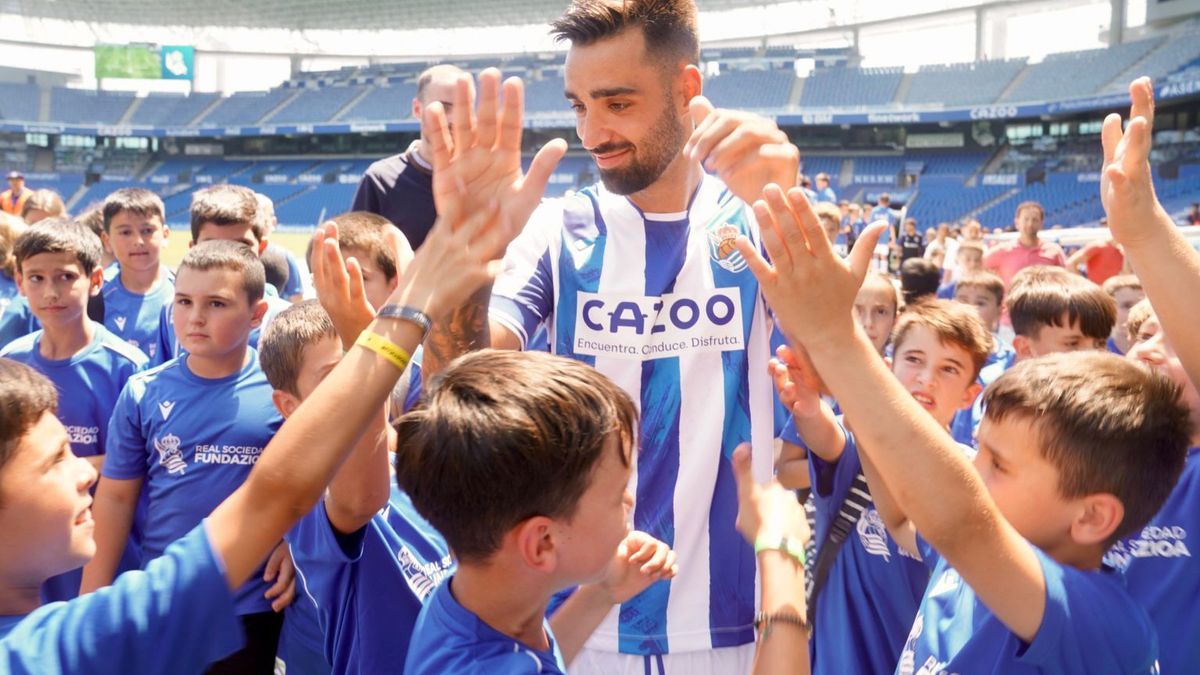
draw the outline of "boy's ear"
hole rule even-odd
[[[1027,336],[1017,335],[1013,337],[1012,345],[1018,359],[1028,359],[1033,357],[1031,346]]]
[[[268,239],[264,237],[264,238],[260,240],[257,253],[260,258],[265,251],[269,243]]]
[[[164,223],[161,229],[164,241],[169,238],[171,231],[169,227]]]
[[[276,408],[285,419],[289,417],[299,406],[301,402],[295,396],[288,392],[280,390],[272,390],[272,400]]]
[[[1071,524],[1071,537],[1074,542],[1085,545],[1102,544],[1109,539],[1123,521],[1125,514],[1123,503],[1115,496],[1108,493],[1096,493],[1082,498],[1081,503],[1082,509]]]
[[[252,327],[256,328],[260,326],[268,308],[267,300],[260,299],[252,309]]]
[[[534,516],[516,525],[510,534],[514,539],[519,554],[523,563],[530,569],[545,573],[552,573],[557,567],[559,551],[554,535],[554,521],[546,516]]]
[[[977,381],[975,381],[965,390],[963,398],[958,409],[965,409],[971,407],[983,389],[983,386]]]
[[[111,246],[111,241],[109,233],[107,230],[100,232],[100,238],[104,251],[105,251],[111,254],[113,253]]]
[[[96,296],[100,293],[103,282],[104,269],[98,266],[92,272],[89,281],[89,296]]]

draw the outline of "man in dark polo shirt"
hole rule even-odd
[[[433,224],[436,216],[431,184],[431,163],[425,150],[426,131],[422,125],[420,139],[415,141],[402,153],[374,162],[364,174],[358,186],[351,209],[355,211],[367,211],[381,215],[396,225],[405,235],[414,250],[421,245]],[[438,65],[425,70],[418,79],[417,97],[412,100],[412,116],[421,121],[424,106],[433,101],[440,101],[448,113],[452,110],[456,81],[462,70],[452,65]]]

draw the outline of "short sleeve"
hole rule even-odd
[[[356,532],[346,535],[338,534],[329,520],[324,499],[321,499],[316,506],[293,527],[286,537],[291,547],[297,566],[303,566],[307,575],[307,566],[317,560],[327,564],[334,562],[340,564],[353,563],[361,558],[365,540],[366,524]],[[310,581],[310,585],[321,586]]]
[[[915,542],[917,550],[921,557],[922,562],[932,571],[941,560],[940,554],[919,533],[915,533]]]
[[[551,248],[557,231],[561,229],[561,207],[544,204],[536,212],[521,234],[508,247],[504,260],[503,270],[494,285],[488,316],[512,331],[519,339],[523,349],[527,346],[538,327],[548,320],[552,313],[554,294]]]
[[[1017,657],[1020,663],[1039,666],[1044,672],[1151,672],[1157,655],[1157,640],[1148,616],[1127,594],[1113,572],[1087,572],[1062,565],[1031,545],[1040,562],[1046,587],[1046,604],[1042,622],[1034,638]]]
[[[290,251],[284,249],[285,257],[287,264],[289,273],[288,280],[284,287],[284,294],[285,299],[289,299],[297,295],[302,295],[304,291],[304,282],[301,270],[298,262],[294,254]]]
[[[105,458],[101,474],[105,477],[119,480],[144,478],[146,474],[146,464],[147,442],[141,424],[140,410],[134,389],[140,389],[135,381],[134,385],[126,384],[119,395],[110,418],[105,446]]]
[[[159,315],[158,335],[156,339],[157,345],[151,362],[152,366],[165,363],[176,357],[176,348],[172,314],[173,301],[167,301],[160,310]]]
[[[146,570],[123,573],[112,585],[71,601],[46,604],[25,618],[0,642],[0,659],[6,673],[87,673],[91,674],[199,672],[208,664],[241,648],[244,638],[222,567],[202,524],[168,548],[164,555],[150,563]]]

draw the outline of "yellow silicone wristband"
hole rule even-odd
[[[406,368],[411,359],[411,355],[402,348],[378,334],[370,331],[363,331],[360,335],[355,344],[366,348],[383,357],[402,371]]]

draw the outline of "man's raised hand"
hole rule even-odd
[[[799,162],[799,151],[773,121],[750,113],[716,108],[702,95],[690,101],[690,112],[695,128],[684,149],[685,155],[702,164],[706,170],[718,176],[747,205],[758,199],[766,185],[773,183],[787,188],[795,184]]]
[[[523,118],[523,86],[519,78],[510,78],[501,85],[499,70],[490,67],[479,75],[478,112],[475,105],[475,92],[469,75],[461,75],[458,81],[450,121],[441,102],[433,102],[425,108],[423,124],[427,128],[433,171],[433,194],[438,214],[453,223],[494,203],[498,205],[506,232],[499,250],[486,252],[493,258],[499,258],[508,243],[520,232],[542,197],[551,174],[566,150],[566,142],[560,139],[551,140],[536,153],[528,173],[523,174],[521,168],[521,145]]]

